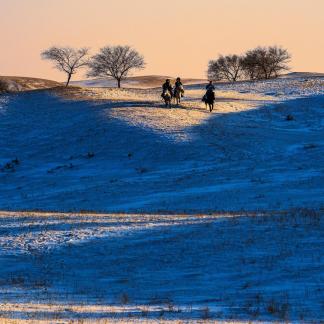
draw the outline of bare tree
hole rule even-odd
[[[100,52],[91,58],[89,65],[90,69],[88,75],[90,77],[110,77],[114,78],[117,82],[118,88],[122,87],[121,86],[121,81],[125,79],[128,75],[131,70],[142,69],[145,67],[145,64],[143,56],[129,46],[107,46],[100,49]]]
[[[68,86],[72,76],[74,74],[80,69],[88,65],[88,58],[89,48],[84,48],[76,49],[68,47],[58,47],[54,46],[46,50],[41,53],[41,56],[43,59],[53,61],[55,68],[66,73],[67,77],[66,87]]]
[[[251,53],[254,54],[256,67],[259,72],[258,77],[258,79],[263,79],[261,78],[269,79],[270,77],[269,65],[270,65],[269,57],[267,52],[267,48],[263,47],[259,47],[252,50]]]
[[[217,60],[210,60],[208,64],[208,67],[207,76],[209,80],[220,81],[224,79],[223,75],[221,71],[221,68]]]
[[[242,60],[242,65],[245,76],[251,80],[254,80],[262,78],[263,73],[258,63],[258,58],[257,53],[253,50],[249,50],[245,55]]]
[[[270,47],[268,47],[269,65],[270,77],[277,77],[284,71],[290,70],[289,69],[288,62],[289,64],[291,57],[291,56],[287,49],[284,49],[280,47],[274,46]]]
[[[226,56],[220,55],[217,60],[210,60],[208,67],[208,78],[215,80],[227,80],[231,82],[235,82],[241,75],[243,69],[242,64],[242,57],[237,55],[228,55]]]
[[[290,60],[291,56],[286,49],[281,48],[276,46],[272,46],[268,47],[258,47],[254,49],[248,51],[245,55],[243,59],[243,68],[246,74],[252,79],[269,79],[274,77],[278,77],[282,72],[289,69],[287,64]]]

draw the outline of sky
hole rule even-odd
[[[288,49],[292,55],[291,67],[293,71],[324,72],[324,0],[177,0],[171,1],[151,0],[12,0],[0,0],[0,37],[1,41],[0,68],[0,75],[32,76],[64,81],[65,75],[53,69],[50,62],[44,61],[40,58],[40,52],[53,45],[79,47],[85,46],[91,48],[91,53],[95,54],[101,47],[108,45],[130,45],[144,55],[147,64],[145,70],[135,73],[141,75],[163,75],[200,78],[205,77],[208,61],[215,58],[220,54],[240,54],[256,46],[278,45]],[[85,79],[84,72],[77,75],[76,79]]]

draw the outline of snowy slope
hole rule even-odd
[[[280,214],[231,217],[227,215],[211,216],[115,215],[16,213],[0,213],[0,220],[0,297],[0,318],[46,319],[51,323],[69,323],[70,319],[77,320],[120,319],[122,323],[134,322],[141,323],[146,319],[153,319],[162,323],[166,320],[189,320],[193,323],[207,319],[220,320],[270,322],[318,323],[324,318],[322,272],[324,261],[322,253],[323,245],[323,215],[307,210]]]
[[[248,81],[240,81],[233,83],[217,83],[216,85],[217,89],[226,90],[231,90],[236,91],[240,93],[257,93],[276,97],[282,100],[286,100],[303,96],[323,95],[324,91],[324,77],[302,77],[298,75],[296,77],[292,77],[280,78],[268,80],[261,80],[256,82]],[[204,84],[199,84],[197,85],[190,85],[190,88],[201,88]]]
[[[48,323],[67,323],[71,320],[131,323],[187,321],[194,324],[206,320],[242,322],[269,322],[320,323],[323,319],[323,254],[324,140],[323,136],[324,100],[323,79],[286,79],[255,83],[218,84],[216,109],[210,114],[200,100],[204,92],[203,84],[187,86],[185,100],[180,107],[165,109],[161,103],[159,90],[99,89],[73,89],[60,92],[63,97],[47,90],[0,96],[0,210],[10,210],[14,212],[0,212],[0,323],[13,319],[25,319],[32,323],[42,320]],[[79,214],[71,213],[19,212],[34,209],[50,211],[83,211]],[[88,210],[112,212],[117,211],[124,214],[94,214]],[[237,218],[223,212],[215,214],[218,210],[236,211]],[[243,211],[264,210],[269,212],[247,212]]]
[[[1,96],[0,121],[0,208],[10,210],[32,209],[51,210],[85,210],[130,212],[139,211],[179,211],[194,212],[224,210],[273,210],[300,207],[318,208],[323,205],[324,190],[323,185],[323,111],[324,100],[323,89],[318,86],[298,88],[294,80],[289,89],[286,79],[279,95],[274,93],[279,81],[257,83],[252,89],[252,84],[227,85],[219,89],[215,111],[210,115],[199,100],[204,91],[196,86],[187,89],[187,100],[181,107],[168,110],[161,105],[158,90],[133,90],[126,96],[127,90],[114,91],[98,89],[100,95],[107,94],[115,98],[122,94],[129,99],[122,101],[65,100],[43,91],[6,96]],[[288,115],[293,116],[291,121],[287,120]]]

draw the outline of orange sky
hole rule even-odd
[[[34,76],[62,80],[66,78],[63,74],[52,69],[50,63],[41,60],[39,54],[44,49],[52,45],[89,46],[93,53],[104,45],[129,44],[139,50],[145,57],[147,68],[139,74],[157,74],[188,77],[204,77],[208,60],[215,57],[220,53],[241,53],[250,48],[260,45],[281,45],[289,49],[293,56],[291,66],[294,71],[324,72],[324,0],[178,0],[170,1],[150,0],[0,0],[0,28],[1,36],[0,75]],[[84,78],[82,72],[76,78]]]

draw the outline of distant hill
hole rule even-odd
[[[144,89],[160,87],[164,81],[168,78],[174,83],[175,81],[175,77],[168,76],[154,75],[149,75],[145,76],[137,76],[128,78],[122,82],[122,87],[127,88],[140,88]],[[73,81],[69,84],[76,86],[100,88],[103,87],[116,87],[116,81],[112,78],[108,79],[104,78],[96,78],[98,79],[93,79]],[[307,78],[324,77],[324,73],[308,72],[291,72],[279,77],[284,79]],[[207,79],[187,78],[183,78],[182,81],[185,85],[201,84],[207,82]],[[218,82],[223,84],[224,82]]]
[[[42,89],[52,88],[54,87],[61,86],[62,84],[58,82],[50,80],[44,79],[27,77],[9,76],[0,76],[0,81],[2,81],[7,84],[8,90],[11,91],[24,91]]]
[[[23,91],[45,89],[62,86],[62,83],[55,81],[46,79],[29,77],[9,76],[0,76],[0,82],[4,81],[9,91]],[[146,89],[160,87],[167,77],[174,83],[175,81],[175,77],[158,75],[148,75],[146,76],[136,76],[128,78],[122,82],[122,87],[127,88],[135,88]],[[98,79],[71,81],[70,85],[85,87],[103,88],[106,87],[116,87],[116,81],[113,79],[96,78]],[[279,77],[284,79],[305,78],[311,78],[324,77],[324,73],[308,72],[291,72]],[[205,79],[187,78],[183,78],[182,82],[186,85],[202,84],[208,81]]]
[[[307,78],[320,77],[324,77],[324,73],[308,72],[292,72],[281,76],[281,78]]]
[[[174,84],[175,78],[169,76],[151,75],[147,76],[142,76],[130,77],[126,79],[126,80],[122,82],[122,87],[129,88],[152,88],[159,87],[167,78],[171,79]],[[116,87],[116,81],[113,79],[109,79],[99,78],[97,79],[84,80],[76,81],[72,81],[71,84],[76,86],[89,87]],[[185,78],[181,80],[185,84],[194,84],[199,83],[206,82],[206,79]]]

